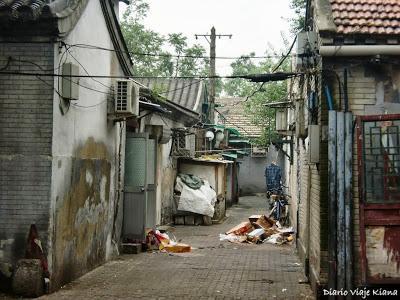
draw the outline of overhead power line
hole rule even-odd
[[[125,75],[66,75],[51,73],[29,72],[5,71],[0,71],[0,75],[10,75],[31,76],[54,77],[82,78],[102,78],[125,79],[185,79],[206,79],[210,78],[221,79],[245,79],[250,80],[253,78],[258,78],[261,76],[266,77],[273,74],[245,74],[241,75],[221,76],[218,75],[214,76],[176,76],[178,77],[172,76],[147,76]],[[296,76],[303,73],[291,73],[291,77]],[[267,80],[270,81],[275,81],[273,80]]]
[[[289,56],[296,42],[297,38],[297,33],[292,43],[287,52],[273,68],[272,70],[272,74],[268,74],[271,75],[275,75],[280,76],[278,74],[274,74],[280,67],[283,63]],[[272,80],[262,80],[262,76],[258,76],[258,80],[257,81],[254,75],[254,79],[249,79],[254,82],[261,82],[257,89],[255,89],[252,93],[248,95],[244,101],[245,102],[256,94],[262,91],[263,88],[266,82],[270,81]],[[289,76],[284,79],[287,79],[296,76],[298,76],[294,73],[292,73],[292,76]],[[279,74],[283,74],[285,73],[281,73]],[[248,79],[250,78],[245,78]]]
[[[205,59],[209,59],[209,56],[197,55],[188,55],[182,54],[180,55],[164,53],[149,53],[129,51],[118,50],[109,48],[102,47],[94,45],[86,44],[66,44],[71,48],[75,47],[77,48],[81,48],[93,50],[99,50],[113,52],[127,53],[127,54],[140,56],[161,57],[182,58]],[[260,56],[244,55],[242,56],[215,56],[216,59],[226,60],[249,59],[260,59],[277,58],[281,58],[283,55],[270,55]]]

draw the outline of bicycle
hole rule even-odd
[[[273,193],[267,192],[267,198],[269,193],[269,198],[271,198],[273,202],[271,203],[270,201],[270,211],[268,217],[272,217],[275,221],[279,221],[280,225],[285,226],[289,224],[289,209],[288,207],[289,203],[288,198],[290,198],[290,196],[286,194],[282,193],[284,192]]]

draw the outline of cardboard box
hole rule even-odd
[[[269,218],[264,215],[262,215],[254,224],[255,227],[262,228],[265,230],[266,230],[270,228],[275,225],[275,221]]]
[[[263,216],[261,215],[253,215],[249,217],[249,221],[253,224],[254,223],[261,217]]]
[[[192,247],[186,244],[176,243],[178,244],[173,245],[169,244],[164,246],[164,249],[168,252],[175,253],[179,253],[190,252]]]
[[[248,220],[247,222],[243,222],[227,231],[226,234],[230,234],[232,233],[236,235],[244,235],[253,229],[253,228],[250,222]]]

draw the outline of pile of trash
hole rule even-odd
[[[241,223],[227,231],[225,234],[220,234],[220,241],[227,241],[239,243],[269,243],[276,244],[280,245],[285,243],[290,242],[294,239],[294,231],[292,227],[282,227],[280,223],[264,215],[253,215],[249,217],[249,221],[246,221]]]
[[[177,242],[175,237],[172,232],[168,233],[164,230],[155,230],[151,229],[147,231],[146,238],[146,247],[148,251],[157,251],[173,253],[183,253],[191,251],[191,246],[189,245]]]

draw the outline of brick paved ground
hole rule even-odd
[[[307,284],[298,284],[299,279],[303,279],[302,269],[296,256],[293,245],[278,246],[267,244],[258,245],[246,244],[236,244],[219,241],[219,234],[224,232],[241,221],[246,220],[249,215],[263,212],[263,197],[245,197],[240,199],[240,205],[232,208],[227,212],[228,218],[223,224],[197,227],[180,226],[176,228],[175,235],[185,243],[189,244],[194,248],[191,253],[170,255],[163,253],[144,253],[137,255],[125,255],[100,267],[68,285],[58,292],[48,296],[42,297],[44,299],[195,299],[313,299],[311,291]]]

